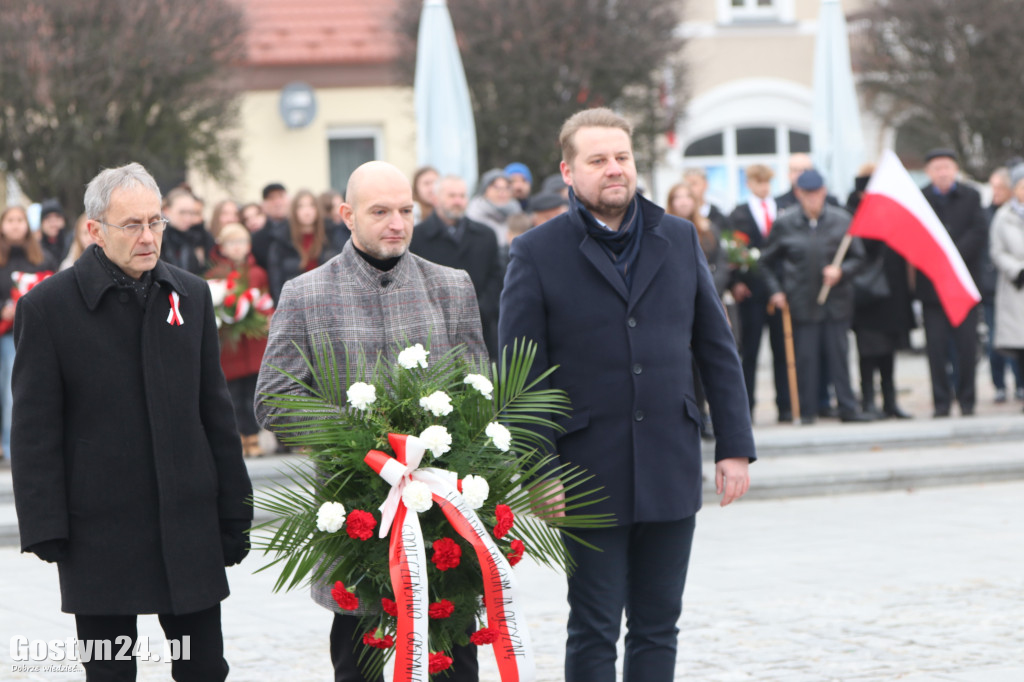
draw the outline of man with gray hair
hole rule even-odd
[[[83,663],[89,680],[134,680],[137,657],[151,653],[137,648],[137,614],[157,614],[172,651],[187,652],[171,663],[174,680],[224,680],[229,670],[224,658],[219,604],[229,593],[224,567],[239,563],[249,551],[246,533],[252,520],[251,489],[221,363],[211,292],[203,280],[159,259],[165,221],[157,183],[139,163],[101,171],[88,185],[84,199],[88,230],[96,244],[85,251],[73,267],[43,281],[19,302],[14,328],[17,353],[13,370],[13,479],[22,550],[58,564],[63,611],[75,615],[79,643],[95,643],[94,655]],[[130,653],[121,661],[103,646]]]

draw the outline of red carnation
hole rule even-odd
[[[442,652],[433,652],[429,654],[428,674],[432,674],[446,670],[451,666],[453,659],[447,656]]]
[[[514,514],[508,505],[498,504],[495,508],[495,512],[497,521],[494,530],[494,534],[496,538],[503,538],[512,527],[514,522]]]
[[[460,564],[462,549],[455,541],[449,538],[441,538],[434,541],[432,545],[433,551],[432,561],[439,571],[444,571],[456,567]]]
[[[345,587],[344,583],[337,581],[331,592],[332,596],[341,608],[345,610],[354,610],[358,608],[359,602],[358,597],[351,591]]]
[[[511,550],[507,556],[510,565],[514,566],[520,562],[525,552],[525,544],[519,539],[513,539],[511,542]]]
[[[438,602],[433,603],[429,605],[428,614],[430,619],[445,619],[451,616],[454,610],[454,606],[452,602],[446,599],[443,599]]]
[[[223,304],[228,307],[233,306],[237,299],[236,295],[233,292],[226,295],[223,301]]]
[[[348,513],[346,520],[346,532],[352,539],[356,539],[364,541],[371,538],[377,522],[374,516],[370,513],[363,510],[355,509]]]
[[[470,641],[477,646],[491,644],[498,640],[498,631],[492,628],[483,628],[478,630],[470,635]]]
[[[382,610],[387,614],[393,617],[397,617],[398,613],[397,605],[395,601],[387,598],[381,598]]]
[[[384,634],[382,638],[375,636],[380,633],[379,627],[377,630],[366,632],[363,636],[363,641],[364,645],[381,649],[387,649],[394,646],[394,641],[392,635]]]

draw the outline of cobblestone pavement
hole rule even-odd
[[[1024,527],[1021,517],[1024,483],[1015,482],[897,492],[767,501],[743,501],[724,510],[710,503],[700,514],[681,627],[677,679],[714,682],[783,681],[1019,682],[1024,679]],[[331,614],[313,605],[302,591],[272,594],[272,573],[250,573],[258,564],[252,556],[245,566],[229,569],[233,595],[223,604],[226,647],[233,680],[329,680],[331,675],[326,643]],[[15,633],[34,639],[62,639],[73,635],[73,617],[59,613],[56,569],[6,547],[0,553],[0,680],[82,680],[82,673],[14,673],[7,644]],[[563,579],[525,561],[520,576],[541,680],[560,680],[566,611]],[[140,663],[141,680],[170,679],[166,663]],[[163,640],[155,617],[141,617],[139,630],[156,642]],[[482,680],[498,679],[492,656],[482,657]]]

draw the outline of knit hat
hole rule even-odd
[[[40,215],[39,220],[41,221],[51,214],[58,214],[64,217],[64,213],[61,205],[57,199],[51,198],[42,202],[40,206]]]
[[[514,162],[507,165],[504,170],[506,176],[509,176],[517,174],[524,176],[527,182],[532,184],[532,175],[528,167],[524,164],[520,162]]]
[[[500,168],[495,168],[489,170],[483,174],[477,187],[477,194],[483,194],[489,186],[499,179],[503,178],[507,179],[505,171]]]
[[[1024,178],[1024,163],[1020,163],[1012,168],[1010,172],[1010,185],[1011,189],[1015,188]]]

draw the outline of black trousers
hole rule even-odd
[[[768,314],[766,301],[749,298],[739,304],[741,360],[744,377],[751,409],[756,405],[755,392],[758,356],[764,327],[768,326],[770,346],[772,352],[777,408],[780,414],[792,412],[789,394],[783,329],[781,313]]]
[[[223,640],[221,626],[221,607],[218,605],[195,613],[177,615],[161,613],[158,617],[167,641],[176,640],[183,643],[183,637],[189,636],[188,661],[182,656],[170,664],[171,678],[179,682],[222,682],[228,675],[229,667],[223,656]],[[137,639],[137,615],[76,615],[77,635],[80,645],[87,640],[98,641],[109,640],[114,655],[123,650],[129,654],[127,660],[92,660],[83,664],[88,682],[130,682],[136,679],[137,668],[136,659],[130,655]],[[150,641],[150,653],[164,656],[163,648]],[[132,647],[123,649],[123,640],[117,641],[119,637],[130,637]]]
[[[793,329],[801,417],[811,418],[818,413],[821,370],[823,360],[835,392],[840,415],[848,415],[858,412],[858,405],[851,387],[848,364],[849,343],[848,339],[849,321],[828,320],[820,322],[793,322]]]
[[[259,433],[259,426],[254,413],[254,400],[258,374],[254,374],[249,376],[231,380],[227,382],[236,420],[238,431],[241,435],[251,436]]]
[[[954,396],[959,404],[962,412],[972,413],[975,405],[976,366],[978,347],[977,325],[978,321],[978,307],[973,308],[959,327],[952,326],[939,304],[925,304],[922,309],[935,413],[948,413]],[[948,370],[949,350],[951,343],[954,350],[956,373],[955,387],[950,380]]]
[[[879,373],[883,404],[883,411],[888,414],[897,409],[894,379],[894,353],[888,353],[879,355],[861,356],[859,360],[862,401],[862,408],[866,411],[872,411],[876,409],[874,385],[874,373],[876,369]]]
[[[678,632],[677,623],[682,611],[682,600],[695,525],[695,516],[680,521],[639,523],[603,529],[574,529],[574,534],[603,550],[599,553],[566,537],[566,545],[577,567],[568,580],[569,615],[565,667],[565,682],[616,682],[616,651],[623,611],[626,615],[625,655],[623,665],[623,682],[670,682],[674,679]]]
[[[359,665],[361,654],[366,648],[361,639],[366,629],[360,629],[360,617],[335,613],[330,636],[330,650],[334,671],[334,682],[384,682],[383,674],[371,679],[364,676]],[[477,647],[472,644],[462,646],[455,646],[450,654],[453,660],[450,670],[435,674],[432,679],[436,681],[467,682],[478,682],[479,672],[477,657]]]

